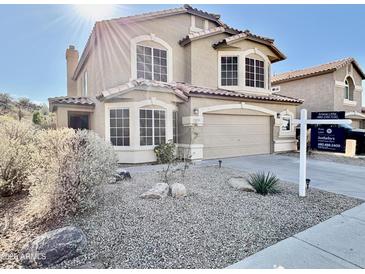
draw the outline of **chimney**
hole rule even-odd
[[[73,97],[77,96],[77,82],[72,79],[76,68],[78,64],[79,54],[74,45],[70,45],[68,49],[66,51],[67,74],[67,96],[69,96]]]

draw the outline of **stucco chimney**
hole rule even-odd
[[[74,45],[70,45],[68,49],[66,51],[67,74],[67,96],[77,96],[77,83],[72,78],[74,74],[76,68],[78,64],[79,54]]]

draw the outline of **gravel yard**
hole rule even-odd
[[[188,196],[180,199],[174,199],[170,196],[162,200],[140,200],[139,195],[161,180],[160,175],[155,172],[132,174],[133,179],[113,185],[103,186],[104,197],[96,210],[68,222],[78,226],[87,234],[88,246],[84,254],[72,260],[64,262],[55,267],[70,268],[92,264],[109,268],[223,268],[277,242],[346,210],[360,204],[360,200],[313,189],[309,190],[307,198],[298,198],[296,185],[284,183],[280,184],[281,193],[275,195],[263,196],[257,194],[237,191],[231,188],[226,181],[231,177],[245,174],[230,169],[213,167],[195,167],[188,170],[183,182],[188,189]]]

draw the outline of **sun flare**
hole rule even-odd
[[[115,11],[115,5],[110,4],[108,5],[99,4],[99,5],[95,4],[93,5],[81,4],[79,5],[75,5],[75,8],[78,14],[85,19],[91,21],[98,21],[106,19],[108,19],[113,16],[113,15]]]

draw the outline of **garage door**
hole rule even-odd
[[[203,128],[204,140],[203,158],[208,159],[226,157],[232,157],[245,155],[266,154],[270,153],[271,147],[271,137],[270,116],[253,116],[231,115],[209,114],[204,114],[204,124]]]

